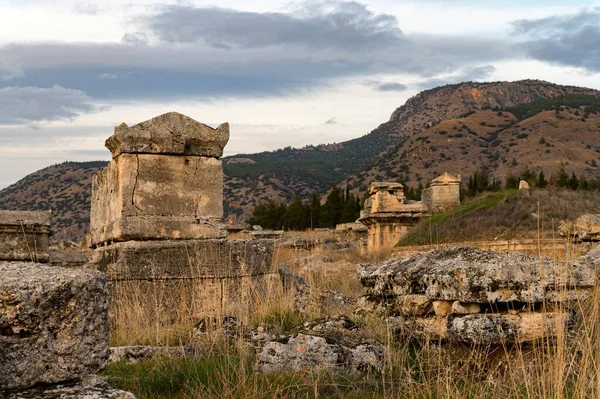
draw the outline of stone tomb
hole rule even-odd
[[[242,303],[247,309],[249,302],[239,293],[245,286],[258,293],[266,290],[266,275],[272,273],[273,240],[225,240],[227,232],[223,219],[223,167],[219,159],[229,138],[229,126],[225,123],[214,129],[178,113],[171,112],[131,127],[123,124],[115,128],[115,134],[106,141],[106,146],[112,153],[113,159],[108,166],[93,177],[91,224],[91,263],[117,281],[140,280],[140,288],[159,280],[171,281],[170,285],[177,285],[176,281],[199,280],[192,288],[202,288],[203,293],[199,296],[216,305],[210,310],[221,313]]]
[[[573,263],[556,261],[518,253],[501,253],[464,246],[438,248],[427,252],[389,260],[376,265],[360,265],[358,272],[360,281],[366,288],[366,295],[362,300],[364,306],[374,307],[388,316],[388,321],[402,335],[427,340],[480,345],[497,345],[530,342],[562,334],[573,325],[575,312],[582,308],[582,302],[591,297],[591,292],[596,282],[596,270],[600,263],[600,248],[595,249]]]
[[[90,229],[92,248],[114,242],[134,240],[192,239],[221,238],[227,234],[222,222],[223,212],[223,174],[222,163],[219,158],[229,138],[229,126],[225,123],[213,129],[182,114],[171,112],[131,127],[123,124],[115,128],[115,134],[106,141],[106,147],[111,151],[113,158],[109,165],[94,176],[92,192]]]
[[[50,212],[38,211],[0,211],[0,261],[23,261],[42,262],[44,263],[49,261],[49,240],[51,217]]]
[[[391,249],[407,234],[409,229],[424,218],[431,216],[431,214],[445,212],[460,205],[460,176],[455,176],[445,173],[430,181],[428,188],[422,190],[422,201],[407,200],[404,195],[404,188],[402,184],[394,182],[375,182],[370,184],[369,191],[370,197],[365,201],[364,208],[358,221],[368,227],[367,251],[371,253]]]

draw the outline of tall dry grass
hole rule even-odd
[[[556,326],[557,336],[546,336],[530,344],[501,345],[494,347],[450,346],[434,341],[417,341],[398,336],[384,318],[376,314],[351,315],[367,334],[382,341],[386,348],[383,369],[364,374],[353,374],[340,370],[334,373],[309,370],[300,373],[262,374],[254,372],[254,355],[241,342],[231,345],[212,346],[202,358],[156,359],[132,365],[112,364],[106,374],[112,384],[132,391],[140,398],[429,398],[600,398],[600,288],[596,287],[587,299],[577,299],[567,304],[544,303],[542,309],[577,314],[575,325],[565,334],[561,325]],[[149,344],[156,345],[206,345],[193,332],[194,323],[204,314],[220,314],[222,297],[206,295],[206,281],[190,280],[179,282],[155,282],[151,285],[138,282],[123,282],[115,285],[111,311],[111,334],[113,345]],[[356,298],[362,291],[353,268],[358,263],[379,260],[387,255],[366,256],[350,250],[344,253],[323,251],[317,248],[307,252],[285,249],[276,250],[274,263],[278,265],[299,256],[321,253],[332,257],[334,261],[324,268],[302,270],[316,293],[323,289],[335,289]],[[256,295],[253,302],[240,302],[234,310],[242,321],[252,324],[267,323],[274,324],[280,333],[289,331],[290,327],[324,314],[319,312],[300,314],[294,310],[292,294],[275,287],[266,294]],[[567,261],[564,272],[568,273],[579,248],[568,240],[565,246],[568,252],[564,258],[555,252],[544,253],[540,244],[539,255]],[[540,241],[553,237],[553,229],[542,225],[543,218],[538,218],[537,236]],[[569,286],[558,287],[566,292]]]

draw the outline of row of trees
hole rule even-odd
[[[499,191],[503,189],[517,189],[521,180],[525,181],[532,187],[543,188],[554,187],[575,190],[587,190],[594,191],[600,189],[600,181],[594,180],[588,180],[583,176],[579,176],[573,171],[570,175],[566,170],[562,166],[557,173],[553,173],[548,180],[543,171],[536,173],[530,170],[526,170],[517,175],[509,172],[503,184],[500,179],[489,176],[488,172],[482,168],[478,169],[474,174],[470,176],[467,187],[462,189],[462,194],[467,197],[473,197],[480,193],[487,191]]]
[[[297,195],[289,205],[276,203],[272,200],[257,203],[249,220],[249,225],[259,225],[266,229],[304,230],[310,228],[333,228],[340,223],[354,222],[360,216],[361,202],[358,196],[353,196],[347,188],[345,192],[334,185],[324,204],[321,204],[320,194],[314,193],[309,201],[304,201]]]

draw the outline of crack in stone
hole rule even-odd
[[[135,179],[134,186],[132,192],[132,196],[131,200],[132,204],[135,208],[137,210],[141,213],[147,213],[137,206],[134,199],[135,197],[135,193],[137,188],[138,182],[140,163],[139,158],[139,154],[135,154],[136,156],[136,162]]]

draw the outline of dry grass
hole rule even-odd
[[[158,359],[141,362],[135,365],[113,364],[106,373],[112,384],[134,392],[138,398],[419,398],[600,398],[600,289],[596,289],[591,300],[573,305],[581,316],[578,324],[570,334],[540,340],[532,345],[500,346],[495,348],[449,347],[433,342],[418,342],[396,337],[383,318],[375,314],[354,317],[368,335],[379,339],[387,345],[383,371],[364,374],[315,372],[310,370],[300,373],[262,374],[253,372],[254,356],[241,345],[213,345],[204,357],[191,359]],[[193,300],[201,296],[200,282],[193,280],[181,285],[157,284],[147,287],[126,285],[115,287],[111,317],[113,344],[144,343],[158,345],[207,345],[191,333],[194,321],[198,314],[213,312],[215,308],[207,302]],[[292,295],[272,289],[269,295],[252,304],[239,305],[238,311],[242,319],[251,324],[266,323],[275,324],[281,333],[289,331],[291,327],[321,314],[300,314],[294,311]],[[335,259],[325,269],[309,270],[307,275],[315,291],[334,288],[355,297],[361,294],[354,268],[356,263],[369,261],[357,253],[348,252],[344,254],[313,250],[307,254],[322,253]],[[275,264],[292,259],[297,253],[288,249],[275,252]]]

